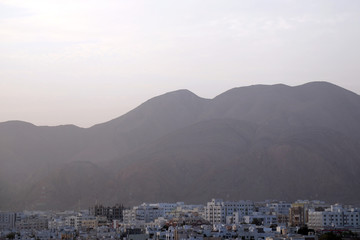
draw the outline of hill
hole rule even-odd
[[[201,98],[187,90],[171,92],[151,99],[119,118],[85,129],[70,125],[54,127],[39,127],[28,123],[16,121],[0,123],[0,162],[1,166],[0,203],[2,208],[25,209],[62,209],[78,207],[87,207],[96,200],[106,203],[122,202],[126,205],[136,204],[146,201],[173,201],[204,202],[213,197],[221,197],[227,199],[246,199],[259,200],[273,198],[288,200],[303,199],[322,199],[332,202],[359,203],[360,173],[360,97],[355,93],[326,82],[314,82],[294,87],[279,84],[270,86],[258,85],[231,89],[212,99]]]

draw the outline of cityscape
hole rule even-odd
[[[0,240],[293,240],[360,240],[360,0],[183,0],[179,1],[157,0],[114,0],[96,1],[74,0],[0,0]]]
[[[269,200],[255,202],[247,200],[235,201],[225,201],[221,199],[212,199],[204,204],[187,204],[183,202],[169,203],[144,203],[127,209],[121,203],[113,206],[107,206],[97,203],[85,210],[0,212],[0,239],[38,239],[42,240],[49,239],[117,239],[140,240],[152,239],[167,240],[179,240],[183,239],[200,240],[236,239],[247,240],[311,240],[326,239],[357,238],[360,232],[360,208],[338,203],[330,204],[317,200],[299,200],[292,202]]]

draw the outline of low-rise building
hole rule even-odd
[[[276,215],[262,214],[258,213],[254,213],[253,215],[244,216],[243,218],[243,222],[248,223],[246,224],[251,224],[255,221],[260,223],[261,225],[265,226],[269,226],[273,224],[277,224],[277,217]]]

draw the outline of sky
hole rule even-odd
[[[50,125],[74,124],[81,127],[87,127],[119,117],[154,96],[180,89],[188,89],[201,97],[211,98],[231,88],[259,84],[274,84],[281,83],[294,86],[313,81],[328,81],[360,95],[360,0],[206,0],[102,0],[0,0],[0,122],[11,120],[22,120],[38,125]]]

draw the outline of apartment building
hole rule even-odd
[[[48,227],[48,218],[45,216],[34,215],[30,215],[22,218],[18,221],[16,221],[16,228],[19,230],[40,230],[47,229]]]
[[[122,221],[123,219],[123,212],[124,208],[123,205],[117,204],[113,206],[104,206],[100,204],[96,204],[94,207],[90,208],[90,213],[95,216],[101,216],[106,217],[109,221],[118,220]]]
[[[308,226],[315,229],[329,227],[360,227],[360,209],[352,208],[346,209],[348,208],[343,208],[343,206],[339,204],[335,204],[328,208],[323,211],[317,211],[311,208],[308,213]]]
[[[0,212],[0,230],[3,230],[10,229],[14,228],[15,224],[16,217],[16,213],[12,212]]]
[[[208,202],[205,208],[205,219],[211,223],[212,224],[226,223],[226,219],[228,216],[232,216],[232,217],[237,213],[239,216],[252,215],[252,214],[254,210],[254,206],[253,202],[249,201],[224,201],[221,199],[212,199],[211,202]]]
[[[273,224],[277,224],[278,223],[276,215],[269,215],[257,213],[253,213],[255,214],[248,216],[244,216],[243,218],[243,222],[250,224],[251,224],[256,220],[261,223],[261,225],[269,227],[267,226],[269,226]]]
[[[290,211],[291,205],[291,203],[280,201],[278,202],[274,202],[268,203],[266,204],[266,208],[267,212],[266,213],[270,214],[283,215],[288,216]]]
[[[158,206],[153,204],[143,203],[142,205],[136,206],[129,210],[124,210],[123,213],[123,219],[125,224],[129,224],[138,221],[147,223],[151,222],[160,217],[161,217],[165,216],[165,212],[164,208]]]

